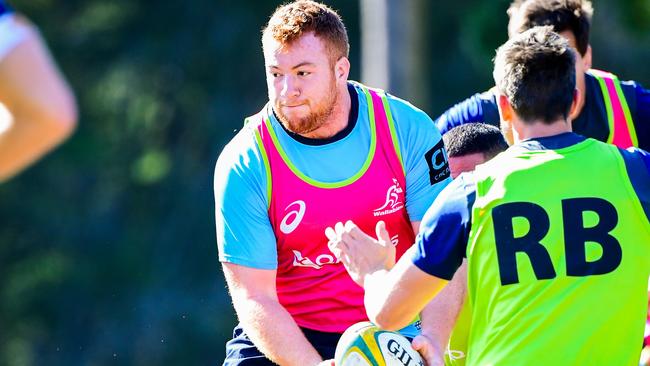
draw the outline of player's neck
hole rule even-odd
[[[539,138],[553,136],[572,131],[570,123],[564,119],[559,119],[554,122],[549,124],[541,121],[537,121],[532,123],[526,123],[520,122],[513,125],[513,134],[514,142],[516,143],[533,138]]]
[[[346,128],[349,122],[349,116],[351,109],[351,96],[347,89],[347,82],[337,88],[336,91],[338,94],[332,112],[322,126],[315,130],[303,135],[304,137],[316,139],[325,139],[334,136],[338,133]]]

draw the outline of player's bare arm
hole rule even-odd
[[[278,301],[275,283],[275,270],[268,270],[256,269],[229,263],[223,263],[223,269],[237,315],[247,334],[263,354],[277,364],[302,366],[319,364],[322,360],[320,356],[307,340],[293,319]]]

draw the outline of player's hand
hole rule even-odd
[[[343,263],[351,277],[356,283],[362,286],[366,275],[384,269],[390,269],[395,263],[396,252],[395,248],[392,244],[384,222],[380,220],[376,226],[376,231],[377,239],[373,238],[362,231],[351,221],[347,221],[345,225],[339,221],[334,228],[329,227],[324,231],[329,240],[328,246],[332,253]]]
[[[415,337],[411,343],[413,349],[419,352],[424,361],[427,366],[444,366],[444,351],[434,343],[431,339],[424,335],[420,334]]]

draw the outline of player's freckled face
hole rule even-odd
[[[336,82],[333,63],[323,42],[310,31],[286,46],[275,40],[267,38],[263,40],[267,83],[269,98],[278,117],[286,128],[298,134],[307,134],[323,126],[331,115],[337,100]]]

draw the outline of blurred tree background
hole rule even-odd
[[[242,124],[243,118],[256,112],[265,103],[266,93],[259,32],[278,2],[260,0],[175,2],[120,0],[10,0],[14,6],[38,24],[60,66],[76,92],[80,110],[80,124],[76,133],[64,146],[0,189],[0,365],[214,365],[222,363],[225,344],[236,321],[218,262],[213,221],[212,174],[217,155]],[[491,85],[491,61],[495,48],[506,39],[506,0],[467,0],[460,2],[425,1],[419,25],[425,58],[422,69],[410,73],[426,81],[426,89],[419,95],[396,94],[412,101],[434,118],[452,104]],[[596,0],[593,35],[594,65],[650,87],[650,3],[646,0]],[[325,1],[340,11],[349,30],[351,43],[352,79],[361,79],[360,8],[358,1]]]

